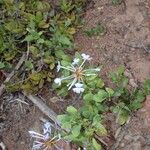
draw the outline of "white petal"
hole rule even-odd
[[[49,133],[51,133],[51,123],[47,121],[46,123],[45,121],[43,128],[43,132],[44,134]]]
[[[57,78],[53,81],[60,86],[61,84],[61,80],[62,82],[61,78]]]
[[[76,88],[80,88],[83,87],[83,84],[79,83],[76,83],[75,86]]]
[[[83,53],[82,55],[81,53],[82,58],[85,60],[90,60],[93,59],[89,56],[91,55],[87,55]]]
[[[82,93],[83,91],[84,93],[84,88],[73,88],[73,91],[78,94]]]
[[[75,65],[79,63],[80,59],[79,58],[75,58],[73,61],[72,65]]]
[[[99,68],[95,68],[95,71],[99,72],[101,69]]]
[[[34,150],[38,149],[41,149],[43,145],[44,144],[38,143],[40,144],[34,144],[32,148],[33,150],[36,149]]]
[[[41,134],[34,131],[29,131],[29,132],[31,136],[31,137],[35,138],[44,139],[44,135]]]

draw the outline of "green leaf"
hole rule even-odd
[[[102,88],[104,87],[104,83],[102,79],[100,78],[98,78],[96,84],[97,87]]]
[[[82,61],[82,57],[80,53],[78,52],[75,53],[75,58],[80,59],[78,60]],[[80,63],[81,63],[81,62],[80,61]]]
[[[55,54],[57,58],[62,59],[62,60],[67,62],[71,62],[71,60],[69,56],[65,54],[63,50],[59,50],[55,51]]]
[[[35,72],[31,74],[30,74],[29,78],[32,80],[36,81],[40,81],[42,77],[42,74]]]
[[[98,125],[101,120],[100,115],[96,114],[98,115],[94,116],[93,120],[93,124],[92,122],[93,126],[97,126],[97,123]]]
[[[97,132],[97,134],[102,136],[107,135],[107,131],[104,125],[102,125],[99,121],[99,125],[98,123],[96,127],[97,129],[96,134]]]
[[[77,113],[77,109],[72,106],[68,106],[70,107],[67,107],[67,112],[70,114],[76,114]]]
[[[92,144],[95,150],[102,150],[102,148],[100,144],[99,145],[95,139],[94,137],[92,140]]]
[[[117,117],[117,122],[121,125],[125,124],[129,118],[129,112],[128,112],[124,110],[120,110],[120,111]]]
[[[5,65],[3,62],[0,62],[0,69],[2,69],[6,66]]]
[[[31,35],[27,35],[23,41],[28,41],[29,42],[34,40],[34,37]]]
[[[71,125],[71,119],[72,119],[69,115],[65,114],[61,115],[58,115],[57,117],[59,121],[60,121],[62,125],[65,124],[70,123]]]
[[[60,96],[66,96],[68,93],[68,89],[66,87],[62,87],[62,88],[57,90],[57,94]],[[57,85],[57,87],[58,87],[58,86]]]
[[[142,103],[134,101],[129,105],[129,107],[132,111],[140,109],[142,107]]]
[[[43,17],[42,12],[38,11],[39,12],[36,12],[35,20],[38,24],[41,20],[42,22]]]
[[[145,97],[144,93],[142,92],[144,91],[138,90],[138,92],[137,92],[135,97],[135,101],[139,102],[143,102],[143,101]]]
[[[108,93],[110,97],[113,96],[114,92],[113,89],[109,88],[105,88]]]
[[[28,70],[32,70],[34,67],[33,62],[32,64],[32,60],[27,60],[29,61],[25,61],[25,66]]]
[[[29,49],[30,52],[32,53],[33,57],[38,57],[39,51],[39,49],[38,48],[34,46],[30,46]]]
[[[120,75],[124,74],[125,70],[125,67],[123,66],[119,67],[117,70],[117,74]]]
[[[83,99],[86,101],[90,101],[93,100],[93,96],[94,96],[91,92],[89,93],[84,95]]]
[[[113,5],[117,5],[121,4],[123,0],[112,0],[112,3]]]
[[[65,36],[64,37],[63,35],[59,37],[59,42],[63,44],[64,45],[68,45],[68,46],[72,45],[72,44],[69,38]]]
[[[93,100],[95,100],[97,102],[103,102],[108,96],[107,92],[104,90],[99,90],[99,91],[95,96],[94,94]]]
[[[147,95],[150,94],[150,79],[149,79],[145,81],[144,84],[144,90]]]
[[[63,50],[59,50],[55,51],[55,53],[56,57],[62,59],[64,55],[66,55]]]
[[[70,66],[70,62],[62,60],[61,63],[62,66],[67,66],[65,67]]]
[[[74,127],[73,125],[72,132],[72,133],[74,137],[78,137],[80,133],[81,127],[81,125],[75,125]]]
[[[17,21],[10,19],[12,20],[8,20],[10,21],[4,24],[5,29],[12,33],[20,33],[21,34],[24,30],[24,28],[23,24],[19,24]]]

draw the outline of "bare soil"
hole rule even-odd
[[[89,7],[84,16],[85,25],[76,33],[75,41],[77,49],[81,52],[87,53],[93,57],[92,63],[98,65],[103,65],[103,68],[100,74],[105,80],[108,85],[110,80],[106,77],[110,71],[112,71],[120,65],[125,65],[127,73],[130,79],[130,83],[132,86],[141,85],[145,79],[150,79],[150,7],[150,0],[126,0],[120,5],[113,6],[110,0],[94,0],[91,7]],[[46,117],[37,109],[29,101],[25,100],[29,105],[24,104],[20,105],[17,101],[11,102],[20,96],[17,94],[12,95],[4,95],[0,102],[0,142],[3,141],[9,150],[24,150],[31,149],[31,144],[28,132],[31,129],[40,130],[41,123],[40,118]],[[150,150],[150,98],[148,95],[141,109],[134,113],[127,124],[122,127],[117,126],[114,121],[116,117],[111,114],[109,114],[107,119],[110,123],[111,138],[104,139],[108,145],[105,149],[112,150]],[[65,108],[70,104],[78,106],[78,102],[75,101],[76,97],[72,100],[69,96],[66,101],[54,96],[47,87],[38,95],[46,99],[46,103],[57,113],[64,112]],[[91,38],[87,37],[84,33],[85,30],[89,28],[95,27],[99,23],[104,24],[107,30],[106,35],[100,36],[95,36]]]

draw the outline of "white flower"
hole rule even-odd
[[[83,84],[79,83],[76,83],[74,88],[73,89],[74,92],[79,94],[83,92],[84,92]]]
[[[91,57],[90,56],[83,53],[82,55],[81,53],[82,58],[82,62],[81,63],[79,58],[75,58],[72,63],[68,66],[62,66],[59,61],[58,63],[57,70],[58,72],[60,69],[64,69],[70,72],[70,75],[68,76],[63,77],[59,78],[57,78],[53,81],[60,86],[63,80],[66,80],[71,81],[66,85],[68,86],[68,90],[70,90],[76,83],[80,83],[80,84],[83,83],[83,80],[85,76],[94,76],[98,74],[96,72],[100,71],[100,68],[97,68],[85,69],[85,65],[84,65],[86,61],[91,60]],[[73,91],[77,93],[79,93],[84,92],[84,88],[83,87],[79,87],[78,88],[78,84],[74,87]]]
[[[48,139],[50,134],[51,134],[51,123],[47,121],[46,121],[43,126],[43,134],[44,134],[46,139]]]
[[[73,61],[72,65],[77,65],[79,63],[80,59],[79,58],[75,58]]]
[[[47,122],[44,123],[43,128],[43,134],[41,134],[37,132],[33,131],[29,131],[31,137],[35,139],[35,141],[33,143],[32,150],[41,150],[41,149],[45,150],[52,149],[50,148],[54,147],[57,149],[61,149],[56,145],[59,140],[61,140],[61,137],[59,133],[57,136],[51,137],[51,123],[47,121]]]
[[[51,123],[47,121],[46,121],[43,126],[43,132],[44,134],[49,133],[51,133]]]
[[[82,55],[81,53],[81,55],[84,61],[85,60],[89,60],[93,59],[89,56],[91,55],[87,55],[83,53]]]
[[[33,143],[32,150],[39,150],[43,147],[43,143],[42,143],[38,141],[34,141]]]
[[[62,79],[61,78],[57,78],[53,81],[60,86],[61,84]]]

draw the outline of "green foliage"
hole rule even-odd
[[[149,80],[146,81],[144,85],[144,89],[140,90],[141,89],[129,89],[128,82],[128,78],[125,76],[124,71],[125,73],[125,68],[123,67],[119,67],[115,72],[110,74],[110,76],[112,79],[115,88],[111,89],[113,88],[106,87],[102,79],[97,76],[91,77],[86,78],[85,82],[87,83],[83,95],[83,103],[82,107],[78,110],[72,106],[68,106],[66,113],[62,115],[59,115],[58,118],[61,123],[62,128],[64,128],[67,132],[68,133],[63,133],[64,138],[71,141],[76,143],[80,146],[84,146],[86,149],[93,150],[98,150],[102,149],[101,144],[97,142],[95,138],[94,139],[94,134],[96,134],[100,136],[104,136],[107,135],[107,131],[104,124],[104,114],[109,111],[111,111],[116,114],[116,122],[120,124],[120,125],[124,125],[128,120],[132,112],[142,107],[142,103],[145,98],[145,96],[148,92],[150,87]],[[76,54],[79,59],[81,55],[77,54]]]
[[[144,84],[144,90],[145,94],[149,95],[150,93],[150,79],[149,79],[145,81]]]
[[[41,0],[30,0],[26,1],[22,0],[19,1],[15,0],[2,0],[0,4],[0,14],[1,12],[0,21],[0,69],[3,69],[5,71],[11,71],[17,63],[20,57],[23,53],[27,53],[27,58],[21,68],[15,75],[14,79],[11,81],[13,85],[19,84],[18,89],[14,86],[12,86],[8,83],[10,91],[16,91],[21,89],[22,86],[24,90],[31,91],[37,91],[37,89],[43,85],[46,81],[51,82],[51,78],[53,77],[52,73],[56,63],[58,52],[56,52],[61,50],[64,51],[73,48],[73,36],[76,32],[76,28],[80,25],[80,20],[82,8],[85,2],[81,0],[75,1],[62,0],[58,6],[52,6],[49,1]],[[34,84],[30,78],[33,72],[40,73],[44,71],[46,74],[43,79],[41,75],[41,81]]]
[[[87,113],[90,114],[90,110],[88,110],[88,107],[84,106],[84,108],[80,108],[82,109],[79,111],[72,106],[69,106],[67,109],[67,113],[63,115],[59,115],[58,118],[60,120],[62,127],[63,128],[67,130],[68,131],[67,135],[65,132],[64,134],[64,138],[68,140],[70,140],[77,143],[80,146],[82,146],[84,142],[85,147],[89,149],[89,150],[94,147],[95,148],[102,147],[95,141],[96,140],[92,138],[95,132],[96,133],[102,135],[106,135],[107,133],[106,129],[105,128],[102,124],[102,121],[101,116],[96,113],[95,113],[94,117],[93,114],[91,118],[91,116],[86,116],[84,113],[86,112],[84,111],[87,107]]]
[[[132,90],[128,88],[128,79],[124,74],[125,69],[124,67],[120,67],[115,73],[111,73],[110,75],[113,82],[115,83],[116,87],[113,94],[115,98],[114,101],[115,105],[111,108],[113,108],[113,112],[117,113],[117,122],[121,125],[123,125],[127,121],[129,116],[131,112],[136,110],[142,107],[142,103],[145,98],[145,94],[143,90],[136,89]]]
[[[118,5],[122,3],[124,1],[122,0],[111,0],[113,5]]]
[[[95,36],[104,35],[106,32],[106,28],[102,25],[101,24],[97,25],[97,26],[90,29],[88,29],[85,31],[84,31],[87,36],[90,37]]]

